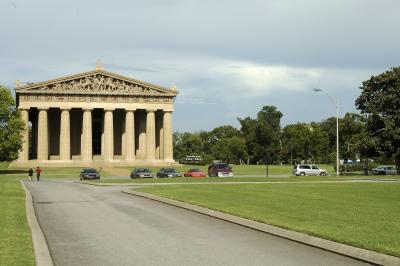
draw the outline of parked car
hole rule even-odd
[[[323,176],[327,175],[327,174],[326,170],[318,168],[317,166],[308,164],[298,164],[293,167],[292,174],[298,176],[313,175],[318,176]]]
[[[85,168],[81,170],[80,175],[80,180],[89,179],[100,179],[100,174],[96,169],[92,168]]]
[[[157,173],[157,177],[161,178],[166,177],[180,177],[182,176],[180,172],[173,168],[161,168]]]
[[[153,178],[153,175],[149,169],[145,168],[134,168],[131,173],[130,176],[131,179],[138,178]]]
[[[389,166],[381,165],[383,166],[378,166],[378,167],[371,170],[371,173],[375,175],[396,175],[397,173],[396,167],[394,166]]]
[[[206,177],[206,173],[202,172],[200,169],[189,169],[188,171],[184,173],[184,176],[187,177]]]
[[[208,173],[209,177],[215,176],[218,177],[233,177],[234,174],[230,165],[226,163],[212,163],[208,168]]]

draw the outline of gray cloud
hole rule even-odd
[[[263,105],[274,104],[284,113],[284,124],[299,121],[320,120],[333,114],[332,109],[322,96],[313,95],[310,91],[313,87],[321,87],[340,97],[343,111],[354,111],[354,100],[358,95],[361,82],[376,74],[399,64],[400,29],[399,2],[394,0],[340,0],[336,1],[254,0],[245,1],[211,0],[202,1],[188,0],[136,0],[98,1],[8,0],[0,2],[0,82],[12,87],[15,80],[38,81],[93,69],[97,59],[101,59],[108,70],[168,87],[176,84],[181,91],[174,115],[176,129],[181,130],[209,129],[220,124],[237,124],[236,116],[254,116]],[[193,117],[199,117],[192,126]]]

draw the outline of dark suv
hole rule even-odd
[[[225,163],[212,163],[208,168],[208,173],[209,177],[215,176],[218,177],[233,177],[233,173],[232,169],[229,164]]]

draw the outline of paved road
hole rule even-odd
[[[55,265],[205,265],[361,265],[366,265],[359,261],[253,230],[193,212],[143,198],[121,193],[119,187],[105,187],[85,185],[71,181],[55,180],[46,180],[38,182],[25,182],[33,195],[35,207],[39,222],[45,234]]]

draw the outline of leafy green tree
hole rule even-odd
[[[279,158],[281,147],[281,132],[280,121],[283,115],[275,106],[264,106],[257,115],[257,119],[253,119],[248,117],[243,119],[237,118],[241,124],[241,131],[245,139],[248,153],[252,162],[257,162],[262,160],[266,156],[271,158],[272,162],[276,162]]]
[[[22,146],[22,131],[24,130],[24,126],[23,121],[19,118],[19,114],[16,108],[15,101],[8,88],[0,85],[0,161],[10,161],[14,160],[18,158],[18,152]]]
[[[213,147],[213,154],[215,154],[215,159],[221,160],[230,163],[237,163],[241,161],[239,160],[246,160],[248,156],[246,148],[245,141],[243,138],[236,136],[232,136],[234,137],[224,138],[217,142]]]
[[[358,142],[358,140],[362,138],[362,134],[365,128],[365,120],[363,116],[359,114],[351,113],[346,113],[344,117],[339,120],[340,150],[341,157],[345,159],[354,159],[360,152],[356,149],[356,145]]]
[[[394,158],[398,174],[400,174],[400,67],[395,67],[390,70],[376,76],[372,76],[369,80],[363,82],[360,88],[362,90],[361,94],[356,101],[356,106],[367,118],[366,128],[368,133],[379,141],[379,147],[381,151],[385,156]]]
[[[257,126],[257,120],[249,117],[247,117],[243,119],[239,118],[238,119],[241,125],[241,130],[242,134],[244,137],[246,145],[247,152],[249,156],[249,160],[254,163],[258,161],[259,158],[256,157],[255,152],[254,152],[258,144],[257,143],[257,138],[255,130]]]
[[[327,133],[329,142],[328,149],[328,153],[336,153],[336,118],[334,117],[329,117],[329,118],[320,122],[320,124],[322,128],[323,131]],[[340,128],[341,130],[340,123],[340,117],[339,120],[339,136],[340,134]],[[334,158],[336,158],[336,155],[334,155]]]
[[[184,133],[174,132],[174,150],[175,158],[180,161],[184,161],[187,155],[198,155],[202,156],[204,163],[208,163],[215,159],[230,162],[238,162],[241,160],[247,160],[248,157],[245,142],[239,130],[229,125],[225,125],[216,128],[211,131],[202,131],[195,133],[190,133],[186,132]]]
[[[224,145],[233,144],[228,140],[234,137],[241,138],[241,134],[239,130],[230,125],[224,125],[213,129],[213,130],[208,133],[207,143],[206,141],[205,147],[210,148],[209,151],[213,158],[221,160],[228,161],[226,160],[235,161],[236,155],[232,154],[232,147],[228,147]]]
[[[356,144],[359,138],[362,131],[365,127],[365,119],[363,115],[352,113],[346,113],[344,117],[339,119],[339,149],[340,157],[346,159],[355,159],[359,154],[356,148]],[[329,142],[327,149],[331,156],[335,161],[336,155],[336,117],[331,117],[319,123],[323,131],[327,133]]]
[[[198,134],[201,140],[202,150],[203,153],[208,155],[208,156],[212,157],[212,150],[211,152],[212,146],[212,141],[211,133],[208,131],[200,131]],[[212,158],[211,159],[212,161]]]
[[[216,140],[221,139],[235,137],[239,137],[241,134],[239,130],[230,125],[224,125],[213,129],[210,133],[211,137]]]
[[[189,133],[187,132],[183,133],[175,132],[173,136],[174,144],[174,152],[175,158],[179,161],[180,161],[184,160],[187,155],[202,155],[202,145],[200,137],[196,134]]]
[[[282,155],[282,159],[287,162],[293,163],[293,160],[297,162],[304,161],[302,160],[313,162],[326,162],[328,155],[327,151],[329,144],[328,135],[322,128],[319,123],[313,123],[299,123],[285,126],[282,131],[282,138],[283,144]]]

